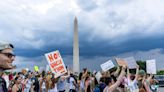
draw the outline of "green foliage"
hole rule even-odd
[[[144,61],[139,60],[141,61],[136,61],[136,62],[139,66],[140,71],[141,70],[144,70],[146,73],[146,62]],[[133,74],[136,74],[136,69],[130,69],[129,72]]]
[[[159,70],[161,71],[157,71],[157,75],[164,75],[164,70]]]
[[[136,61],[136,63],[140,66],[138,67],[146,72],[146,63],[147,62],[143,61],[139,60],[141,61]]]

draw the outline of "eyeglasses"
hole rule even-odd
[[[6,53],[0,52],[2,54],[3,54],[9,58],[10,58],[17,56],[11,53]]]

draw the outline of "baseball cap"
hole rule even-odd
[[[139,70],[138,74],[140,75],[144,75],[143,76],[147,73],[143,70]]]
[[[0,42],[0,50],[3,50],[9,48],[13,49],[15,47],[11,44],[6,42]]]

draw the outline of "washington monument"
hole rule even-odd
[[[78,22],[76,17],[75,16],[74,23],[74,36],[73,49],[73,73],[78,73],[78,75],[80,71],[79,58],[79,47],[78,34]]]

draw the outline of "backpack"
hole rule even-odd
[[[2,89],[2,92],[7,92],[6,82],[0,75],[0,89],[1,87],[0,92]]]

